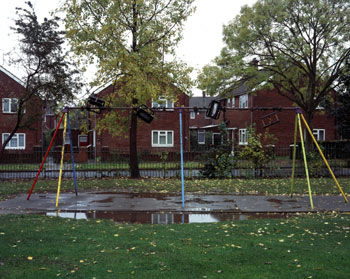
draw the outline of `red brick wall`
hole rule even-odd
[[[281,112],[277,112],[278,118],[280,122],[272,126],[268,127],[270,133],[274,134],[279,140],[277,145],[288,145],[293,143],[294,137],[294,130],[296,111],[284,110]],[[286,98],[281,96],[275,91],[262,91],[252,98],[254,98],[254,106],[265,107],[263,106],[280,107],[293,107],[293,103]],[[312,128],[317,129],[325,129],[326,133],[326,140],[335,140],[335,119],[325,114],[325,113],[321,111],[316,113],[312,122]],[[256,123],[257,131],[262,133],[265,129],[261,120],[262,117],[272,112],[270,111],[254,111],[254,123]],[[307,130],[303,130],[304,133]]]
[[[16,114],[10,113],[4,113],[2,109],[2,98],[18,98],[24,94],[24,88],[16,81],[0,70],[0,142],[2,145],[2,134],[11,132],[15,126],[17,119]],[[20,152],[32,152],[34,146],[42,146],[42,108],[40,100],[36,98],[27,105],[26,109],[25,120],[34,120],[29,129],[19,129],[16,133],[25,133],[26,135],[25,139],[26,143],[25,150]],[[11,152],[9,149],[7,152]]]
[[[273,112],[272,110],[261,111],[257,110],[253,111],[245,110],[227,110],[225,114],[221,113],[220,119],[215,121],[218,123],[224,121],[224,117],[228,124],[227,128],[238,128],[235,131],[235,137],[236,143],[238,138],[238,129],[249,127],[253,123],[254,123],[258,133],[262,133],[266,130],[262,122],[262,117],[263,117]],[[294,110],[285,110],[281,111],[276,111],[279,123],[268,127],[269,133],[274,135],[278,140],[275,146],[285,146],[293,143],[295,119],[296,113]],[[249,107],[294,107],[293,103],[285,97],[283,97],[273,90],[263,90],[254,95],[249,95]],[[321,111],[316,113],[312,123],[314,129],[325,129],[326,133],[326,140],[336,140],[335,121],[334,117],[330,117]],[[235,102],[235,107],[238,108],[239,104],[239,98],[237,95]]]
[[[141,120],[138,121],[137,142],[138,150],[145,150],[161,152],[162,151],[167,151],[180,152],[180,135],[179,110],[175,109],[172,111],[167,111],[163,112],[157,111],[155,113],[155,117],[151,123],[149,124]],[[109,133],[104,131],[96,137],[98,151],[99,150],[106,145],[110,150],[117,149],[127,151],[129,150],[129,132],[127,132],[121,136],[113,136]],[[152,147],[152,130],[167,130],[174,131],[174,147]],[[183,110],[182,113],[183,141],[183,145],[184,151],[189,150],[190,139],[189,138],[189,110]],[[177,102],[174,103],[175,107],[183,106],[188,108],[189,104],[189,97],[185,94],[179,94]],[[109,86],[98,95],[105,96],[112,91],[113,87]]]

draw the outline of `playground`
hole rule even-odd
[[[157,191],[146,191],[143,187],[144,180],[132,181],[140,187],[130,186],[131,191],[115,191],[118,186],[104,189],[83,186],[91,182],[77,180],[76,176],[68,183],[62,179],[63,149],[61,159],[59,180],[54,182],[57,186],[57,194],[50,188],[44,188],[53,181],[38,182],[45,157],[30,190],[28,182],[20,192],[13,193],[7,200],[0,202],[0,245],[2,252],[0,258],[0,275],[6,278],[58,278],[62,277],[81,278],[219,278],[233,278],[263,278],[347,278],[349,271],[347,259],[349,240],[349,216],[350,208],[346,194],[349,190],[347,179],[343,189],[335,176],[314,137],[313,139],[330,173],[331,179],[309,177],[304,145],[302,149],[305,168],[305,178],[297,178],[294,171],[296,150],[293,150],[293,169],[291,179],[258,180],[258,191],[249,191],[250,187],[234,187],[235,179],[224,180],[233,187],[224,192],[213,191],[222,189],[219,182],[206,193],[194,192],[186,185],[193,183],[198,185],[205,184],[205,180],[193,182],[185,181],[183,171],[183,159],[181,155],[181,178],[170,180],[174,186],[164,187]],[[302,115],[297,110],[295,126],[295,143],[298,133],[303,140],[302,123],[308,128]],[[61,121],[64,117],[64,132],[70,134],[68,109],[62,114]],[[165,182],[150,179],[147,183],[156,185]],[[272,183],[276,186],[271,195],[267,190]],[[119,180],[109,180],[109,185],[119,185]],[[319,190],[326,179],[326,191]],[[102,184],[102,180],[95,180],[96,185]],[[72,157],[72,169],[74,174],[74,158]],[[179,116],[181,124],[181,110]]]

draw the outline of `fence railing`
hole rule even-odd
[[[129,176],[129,154],[128,150],[110,150],[106,147],[99,150],[90,147],[73,149],[76,173],[78,177],[94,178],[95,177],[108,177]],[[252,161],[239,156],[239,150],[232,150],[229,154],[230,159],[234,162],[230,171],[229,176],[236,177],[283,177],[291,175],[292,163],[292,146],[273,148],[273,158],[257,168]],[[0,179],[19,179],[34,178],[38,171],[44,155],[43,151],[37,150],[30,153],[26,153],[18,150],[5,153],[0,159]],[[181,165],[179,152],[166,152],[161,149],[150,152],[146,150],[138,150],[138,161],[141,176],[158,177],[179,177]],[[207,149],[206,151],[184,152],[184,173],[186,177],[203,177],[204,170],[208,167],[208,163],[213,156],[215,157],[216,153]],[[336,176],[346,176],[350,175],[350,156],[341,150],[338,150],[334,149],[324,149],[324,153]],[[43,167],[41,178],[57,178],[59,174],[61,155],[60,147],[57,147],[51,151]],[[317,153],[312,153],[315,155],[308,155],[308,165],[311,176],[328,176],[329,174],[321,158]],[[67,148],[64,157],[64,162],[63,169],[64,177],[68,178],[73,176],[70,148]],[[296,175],[301,176],[305,176],[304,165],[300,150],[297,148]]]

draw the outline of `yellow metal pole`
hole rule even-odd
[[[301,141],[302,148],[304,161],[306,177],[307,179],[308,188],[310,203],[311,209],[313,209],[314,208],[313,203],[311,189],[310,181],[309,176],[309,174],[307,162],[305,149],[303,137],[302,127],[300,117],[300,113],[298,113],[297,116],[299,128],[299,130]]]
[[[60,190],[62,178],[63,165],[64,157],[64,153],[65,147],[64,149],[65,144],[65,140],[67,124],[67,113],[65,113],[64,124],[63,139],[61,155],[60,169],[59,174],[58,186],[57,193],[56,203],[56,207],[58,207],[58,203],[59,199]]]
[[[345,202],[348,202],[348,200],[345,194],[342,189],[337,180],[324,155],[315,138],[303,115],[301,115],[303,121],[306,127],[314,142],[319,151],[322,158],[327,167],[335,182],[342,195],[344,198]]]
[[[297,126],[298,122],[297,119],[297,115],[296,113],[295,122],[294,137],[293,150],[293,154],[292,169],[291,186],[291,196],[293,196],[294,181],[295,171],[296,152],[296,148],[297,132]]]

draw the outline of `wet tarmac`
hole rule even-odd
[[[350,212],[350,204],[344,202],[343,196],[313,196],[314,210],[310,206],[309,196],[265,196],[215,195],[200,195],[194,194],[185,196],[185,207],[182,207],[181,195],[146,193],[125,193],[103,192],[83,192],[77,196],[72,193],[61,193],[59,203],[56,209],[56,194],[52,193],[48,194],[41,193],[32,195],[30,200],[26,200],[28,194],[22,194],[6,201],[0,202],[0,214],[41,214],[66,218],[84,219],[99,218],[109,219],[119,222],[159,224],[180,223],[198,223],[265,218],[282,218],[301,213],[324,211]]]

